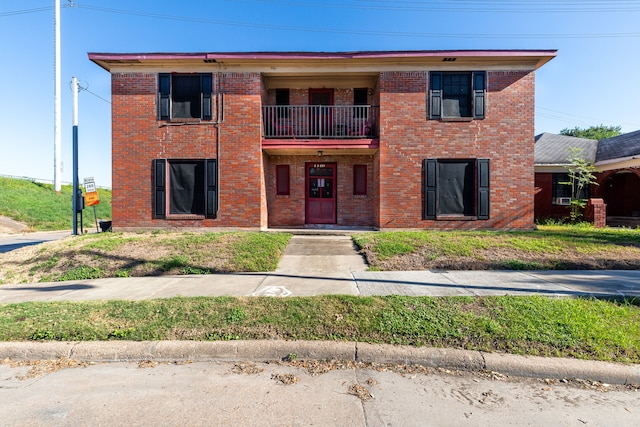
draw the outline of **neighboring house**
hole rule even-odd
[[[531,229],[534,225],[534,152],[534,71],[557,55],[555,50],[393,51],[318,53],[313,52],[144,54],[89,53],[90,60],[112,73],[113,229],[213,227],[258,229],[288,227],[330,227],[479,229]]]
[[[535,217],[539,219],[568,216],[571,193],[570,186],[562,183],[568,181],[567,171],[569,151],[572,147],[581,148],[584,159],[594,164],[599,171],[595,174],[598,185],[591,186],[583,197],[602,198],[607,207],[607,224],[612,225],[640,225],[640,162],[640,130],[599,141],[545,133],[535,136],[535,184],[536,188],[535,205]]]

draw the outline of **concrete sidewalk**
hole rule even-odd
[[[225,274],[97,279],[61,282],[0,285],[0,304],[31,301],[134,300],[187,296],[272,296],[276,297],[307,296],[334,294],[359,295],[461,296],[516,295],[538,295],[560,297],[592,296],[597,297],[640,297],[640,271],[426,271],[392,272],[342,271],[325,272],[315,271]]]

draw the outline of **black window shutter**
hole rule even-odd
[[[208,159],[206,162],[206,195],[205,199],[206,201],[205,216],[208,218],[216,218],[218,209],[218,201],[217,178],[217,159]]]
[[[167,73],[160,73],[159,76],[158,99],[158,116],[159,120],[170,120],[170,98],[171,78],[171,74]]]
[[[474,114],[474,118],[484,119],[486,114],[486,107],[485,103],[486,97],[486,72],[482,71],[473,72],[473,91],[474,97],[473,102]]]
[[[477,159],[478,181],[478,195],[477,218],[481,220],[489,219],[490,205],[490,182],[489,159]]]
[[[202,104],[202,120],[212,120],[212,75],[209,73],[201,75],[201,82]]]
[[[154,205],[153,218],[166,218],[166,159],[155,159],[153,162],[153,169]]]
[[[430,75],[429,107],[429,118],[433,119],[437,119],[441,117],[442,84],[442,72],[431,72]]]
[[[423,180],[424,192],[424,198],[423,219],[436,219],[436,205],[437,175],[437,159],[423,159],[423,170],[424,176]]]

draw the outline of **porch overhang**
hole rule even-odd
[[[379,145],[379,139],[357,139],[359,140],[347,139],[315,140],[285,139],[264,139],[262,142],[262,149],[266,154],[273,155],[311,155],[315,156],[334,155],[349,155],[374,154],[378,151]]]

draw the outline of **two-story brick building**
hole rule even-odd
[[[90,53],[88,58],[112,74],[113,229],[208,227],[261,229],[287,227],[441,228],[530,229],[534,223],[534,71],[557,55],[555,50],[519,50],[465,51],[389,51],[322,53],[318,52],[143,54]]]

